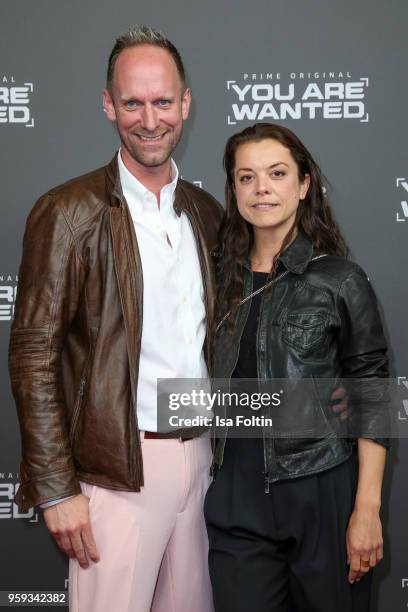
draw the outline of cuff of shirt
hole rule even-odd
[[[55,500],[54,500],[47,502],[41,503],[40,506],[43,509],[45,509],[60,503],[69,499],[76,496],[72,495],[70,496],[65,497]]]

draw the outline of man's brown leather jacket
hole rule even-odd
[[[109,165],[57,187],[40,198],[29,215],[24,238],[14,322],[12,326],[9,354],[10,376],[19,418],[22,438],[21,484],[15,500],[23,512],[32,506],[80,492],[79,480],[118,490],[139,491],[143,483],[143,468],[136,411],[138,371],[143,319],[143,278],[140,256],[131,216],[121,189],[115,157]],[[177,214],[187,214],[196,238],[203,279],[208,330],[212,329],[215,286],[210,252],[216,243],[223,208],[208,193],[183,180],[178,180],[174,205]],[[210,356],[211,334],[207,332],[204,349],[207,365],[211,369]]]

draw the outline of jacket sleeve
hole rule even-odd
[[[20,468],[20,486],[16,496],[16,502],[22,511],[43,502],[72,495],[80,492],[70,448],[68,424],[62,387],[61,354],[65,336],[76,312],[85,277],[85,267],[76,252],[73,236],[66,214],[52,195],[44,195],[37,203],[28,217],[23,242],[23,254],[20,269],[14,319],[11,330],[9,350],[9,367],[12,390],[14,396],[20,425],[22,446],[22,458]]]
[[[352,437],[370,438],[388,448],[390,445],[388,437],[390,428],[389,371],[388,366],[387,345],[375,294],[367,277],[362,269],[356,267],[355,271],[348,275],[341,285],[338,295],[337,309],[340,320],[339,343],[339,355],[344,383],[347,390],[350,404],[349,432]]]

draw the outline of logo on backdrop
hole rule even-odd
[[[190,182],[195,185],[202,189],[203,187],[203,181],[201,180],[191,180]],[[183,175],[180,175],[180,178],[185,180],[189,180],[190,179],[186,179]]]
[[[33,82],[18,83],[13,76],[0,76],[0,124],[22,124],[26,127],[34,127],[34,119],[31,114],[30,99],[33,92]]]
[[[397,383],[401,388],[406,393],[407,399],[402,399],[402,406],[398,413],[398,419],[404,421],[408,421],[408,381],[407,377],[402,377],[400,375],[397,379]]]
[[[408,591],[408,578],[401,578],[401,588],[403,589],[407,589]],[[408,607],[408,603],[407,602],[406,607]]]
[[[402,199],[400,202],[400,207],[396,214],[396,222],[404,222],[408,220],[408,204],[407,199]],[[396,178],[396,186],[398,190],[401,198],[408,198],[408,179],[402,178]]]
[[[274,121],[290,119],[322,119],[327,120],[344,119],[365,122],[369,122],[369,114],[366,107],[366,95],[369,84],[369,77],[357,77],[348,72],[293,72],[284,74],[279,72],[256,72],[254,73],[244,73],[238,80],[228,80],[227,85],[229,109],[227,119],[228,125],[235,125],[242,121]]]
[[[38,522],[38,514],[32,507],[25,513],[20,513],[18,507],[13,501],[16,493],[20,485],[17,481],[16,475],[10,472],[0,473],[0,519],[24,519],[31,523],[35,523]]]
[[[17,275],[0,274],[0,321],[10,321],[13,319],[18,279]]]

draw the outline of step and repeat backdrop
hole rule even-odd
[[[194,102],[176,157],[183,177],[202,186],[222,201],[224,180],[221,161],[224,142],[233,133],[256,121],[281,122],[296,132],[314,154],[330,184],[329,193],[337,219],[350,246],[353,258],[365,268],[377,293],[390,342],[393,374],[408,387],[407,275],[408,201],[408,172],[406,107],[408,98],[407,43],[408,3],[404,0],[345,0],[341,3],[331,0],[233,0],[208,1],[176,0],[166,3],[96,0],[79,1],[29,0],[3,0],[0,9],[0,170],[2,191],[0,237],[0,370],[1,392],[0,473],[0,590],[64,590],[67,585],[67,563],[49,537],[40,512],[34,508],[21,515],[12,500],[19,485],[20,436],[7,372],[7,349],[16,293],[25,219],[38,196],[55,185],[106,163],[118,148],[117,134],[103,113],[102,98],[107,60],[116,36],[135,23],[150,25],[165,32],[180,50],[185,62]],[[375,572],[375,611],[398,612],[408,608],[408,492],[407,488],[408,440],[395,440],[389,456],[385,479],[383,506],[385,558]],[[398,418],[408,420],[408,402],[402,402]]]

